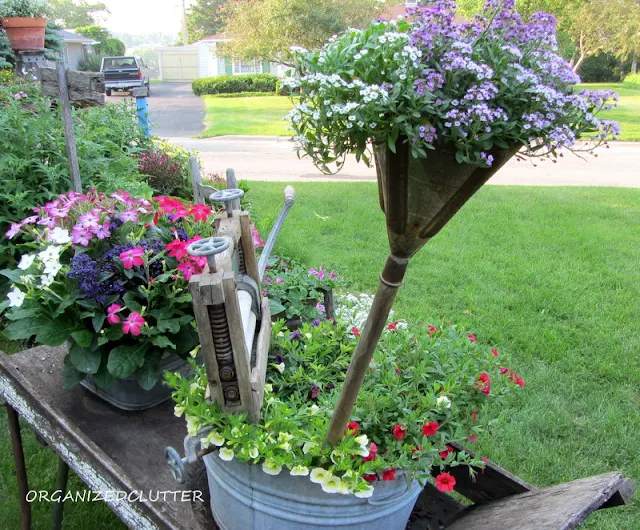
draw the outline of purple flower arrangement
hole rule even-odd
[[[206,205],[191,205],[170,197],[159,197],[151,201],[133,198],[122,190],[109,196],[92,190],[85,194],[70,192],[34,210],[34,215],[12,225],[6,235],[11,239],[19,234],[24,242],[18,246],[24,250],[17,269],[0,271],[12,281],[11,291],[0,309],[11,322],[5,330],[10,339],[29,339],[34,335],[37,343],[54,346],[69,341],[70,347],[65,363],[65,386],[72,386],[91,374],[98,386],[107,387],[116,379],[135,377],[144,389],[152,388],[158,380],[157,364],[167,354],[187,355],[198,342],[187,283],[192,274],[199,274],[207,261],[203,258],[188,256],[187,245],[203,236],[213,235],[213,211]]]
[[[524,147],[517,156],[557,156],[559,150],[589,150],[620,133],[618,123],[597,118],[597,113],[615,104],[617,96],[609,91],[577,91],[573,86],[581,80],[558,53],[554,17],[545,13],[536,13],[525,23],[515,10],[515,0],[488,0],[482,14],[471,20],[461,20],[456,14],[456,3],[450,0],[434,0],[427,5],[408,9],[406,17],[391,22],[377,21],[362,30],[352,29],[332,38],[321,50],[309,51],[299,48],[292,50],[295,69],[285,84],[300,89],[300,100],[288,116],[300,151],[311,157],[319,168],[329,172],[328,164],[335,162],[339,171],[347,154],[354,153],[357,159],[370,160],[369,146],[388,146],[393,151],[398,140],[410,143],[413,158],[429,158],[428,151],[442,148],[455,152],[457,162],[484,167],[492,166],[494,150],[520,145]],[[588,142],[576,144],[582,138]]]

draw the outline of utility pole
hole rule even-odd
[[[188,45],[189,41],[188,36],[187,21],[187,17],[186,0],[182,0],[182,28],[183,44],[184,46]]]

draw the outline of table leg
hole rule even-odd
[[[60,501],[53,504],[52,523],[52,530],[61,530],[64,511],[64,504],[63,499],[66,494],[69,470],[68,464],[61,458],[59,458],[56,483],[55,491],[61,491]]]
[[[31,509],[27,497],[29,491],[27,475],[22,442],[18,414],[10,405],[6,404],[8,422],[12,446],[19,495],[20,499],[21,521],[21,530],[30,530],[31,526]]]

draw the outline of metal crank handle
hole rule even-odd
[[[262,279],[272,250],[275,244],[275,241],[279,233],[282,228],[289,211],[295,202],[296,197],[295,190],[292,186],[288,185],[284,191],[284,204],[280,213],[269,235],[262,252],[258,265],[258,271],[260,279]]]
[[[190,464],[194,463],[187,457],[181,458],[179,452],[174,448],[170,446],[165,448],[165,457],[173,475],[174,479],[177,482],[181,484],[185,483],[186,479],[186,473],[185,464]],[[200,459],[204,456],[217,450],[217,446],[211,446],[207,448],[197,451],[196,455],[196,459]]]

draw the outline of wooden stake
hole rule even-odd
[[[350,363],[339,399],[332,416],[325,442],[333,446],[337,444],[342,437],[348,423],[360,389],[362,385],[398,290],[401,285],[408,262],[406,259],[400,259],[390,256],[387,260],[380,279],[380,283],[377,290],[363,331]]]
[[[82,193],[82,188],[77,151],[76,142],[73,130],[73,120],[65,67],[63,63],[59,61],[57,68],[58,83],[60,91],[60,98],[62,105],[66,149],[71,177],[73,185],[74,192]]]

